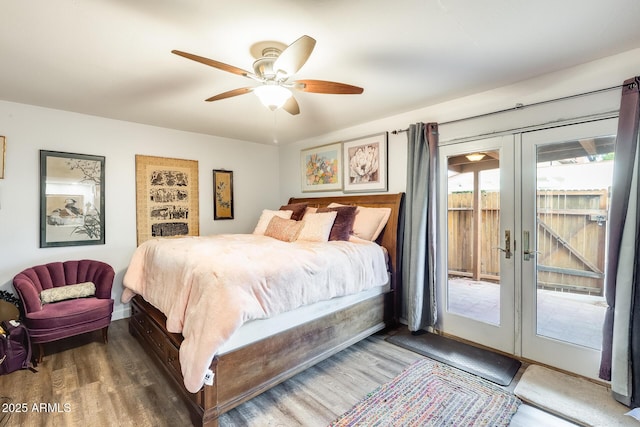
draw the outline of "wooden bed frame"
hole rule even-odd
[[[205,385],[197,394],[190,393],[184,388],[178,354],[183,335],[169,333],[165,328],[166,316],[138,295],[134,297],[131,304],[130,332],[176,384],[189,409],[194,426],[218,426],[218,417],[224,413],[347,347],[388,326],[396,326],[400,298],[403,219],[403,193],[388,194],[307,198],[290,198],[289,203],[307,202],[309,206],[320,207],[333,202],[350,205],[391,208],[391,215],[385,229],[376,241],[388,250],[391,281],[391,292],[379,295],[317,319],[214,358],[210,368],[214,374],[213,386]]]

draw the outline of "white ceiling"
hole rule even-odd
[[[0,3],[0,99],[4,100],[189,131],[263,143],[288,143],[490,89],[640,47],[640,0],[267,0],[241,1],[185,0],[9,0]],[[271,112],[260,104],[253,93],[214,102],[203,102],[208,97],[236,88],[254,85],[253,81],[173,55],[171,49],[187,51],[251,71],[253,59],[249,47],[258,41],[275,40],[288,45],[305,33],[318,41],[313,54],[294,78],[330,80],[364,87],[363,95],[330,95],[295,92],[302,113],[294,117],[283,111]]]

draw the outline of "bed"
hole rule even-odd
[[[138,294],[132,297],[129,330],[172,381],[187,404],[194,426],[217,426],[220,415],[345,348],[387,327],[394,326],[397,321],[401,279],[401,262],[403,193],[309,198],[290,198],[289,204],[305,203],[312,208],[325,207],[332,203],[390,209],[390,216],[376,241],[386,251],[388,275],[385,285],[303,306],[289,312],[280,313],[272,318],[247,322],[239,329],[219,348],[211,362],[204,386],[194,393],[189,392],[185,386],[186,377],[183,373],[180,362],[180,347],[187,335],[168,332],[166,315]]]

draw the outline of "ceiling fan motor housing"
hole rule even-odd
[[[273,70],[273,65],[281,53],[280,49],[272,47],[269,47],[262,50],[262,57],[256,60],[253,64],[254,71],[256,75],[265,79],[266,80],[275,80],[277,76],[277,70]]]

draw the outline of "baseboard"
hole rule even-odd
[[[112,321],[128,318],[129,318],[131,314],[131,310],[128,304],[127,306],[122,306],[117,309],[114,309],[113,313],[112,314]]]

